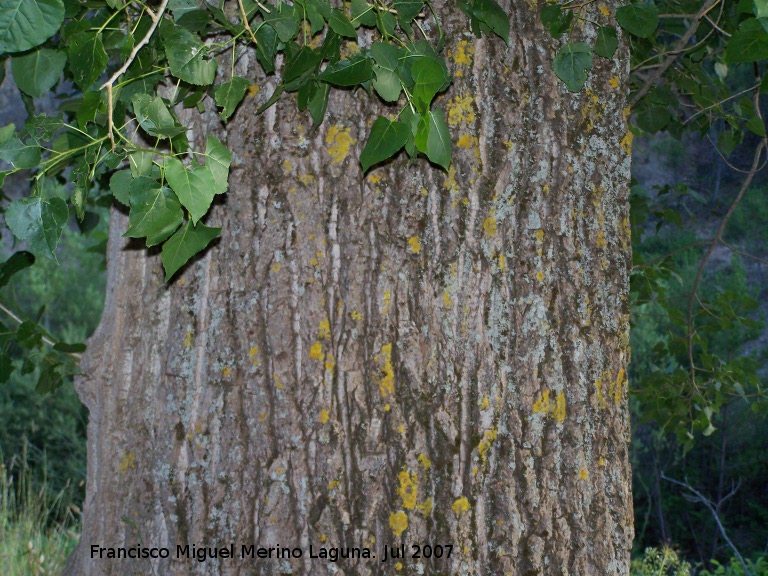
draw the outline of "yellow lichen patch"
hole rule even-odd
[[[499,264],[499,266],[502,271],[506,271],[507,269],[506,256],[502,253],[500,253],[498,258]]]
[[[318,260],[314,257],[310,259],[310,265],[315,266],[319,265],[318,264]]]
[[[273,376],[275,385],[279,390],[284,390],[284,387],[278,374],[276,372]]]
[[[554,402],[550,400],[550,390],[545,390],[542,394],[539,400],[535,401],[533,405],[533,411],[537,413],[544,413],[556,419],[558,423],[562,423],[566,416],[566,401],[564,392],[557,392]]]
[[[360,53],[360,48],[357,43],[357,41],[346,41],[342,47],[341,52],[342,56],[347,57],[347,58],[356,54]]]
[[[474,122],[475,118],[475,114],[473,100],[473,96],[461,96],[459,95],[450,100],[448,104],[448,123],[453,126],[457,125],[463,122],[470,124]]]
[[[605,465],[605,459],[602,457],[600,457],[598,461],[598,463],[600,467],[604,467]]]
[[[360,312],[356,310],[353,310],[350,315],[352,319],[358,321],[362,319],[362,316]]]
[[[384,406],[384,410],[385,412],[389,412],[391,409],[391,405],[389,404],[385,404]]]
[[[302,184],[306,186],[313,182],[315,180],[315,176],[311,174],[303,174],[298,176],[298,181]]]
[[[401,562],[397,562],[395,565],[395,567],[396,571],[400,571],[403,569],[403,565]]]
[[[400,424],[402,425],[398,425],[397,429],[400,434],[404,434],[405,430],[405,429],[404,425]]]
[[[409,238],[408,242],[410,251],[415,254],[420,252],[421,248],[421,244],[419,238],[416,236],[414,236]]]
[[[186,332],[186,336],[184,342],[184,347],[188,349],[189,348],[191,347],[192,341],[192,331],[188,329]]]
[[[427,191],[426,187],[422,187],[420,191],[421,193],[421,195],[426,196],[428,195],[428,189]]]
[[[452,504],[452,509],[457,516],[469,510],[470,509],[470,505],[466,497],[461,497],[454,501],[453,506]]]
[[[454,192],[458,191],[458,185],[455,179],[456,173],[455,168],[452,163],[449,167],[448,174],[447,178],[443,181],[443,187],[450,192]]]
[[[469,135],[465,134],[458,139],[457,144],[458,147],[468,149],[478,144],[478,139],[474,136]]]
[[[608,81],[609,86],[614,89],[618,88],[619,83],[619,79],[618,76],[612,76]]]
[[[482,439],[479,444],[478,449],[479,454],[484,465],[487,461],[488,452],[492,443],[498,436],[498,432],[496,428],[492,428],[492,429],[485,431]]]
[[[599,248],[605,248],[607,244],[605,239],[605,235],[603,231],[600,231],[597,236],[596,243]]]
[[[320,420],[321,424],[325,424],[328,422],[329,418],[329,413],[327,409],[323,408],[321,411],[320,416]]]
[[[496,234],[497,228],[497,224],[496,220],[494,216],[490,216],[483,221],[483,227],[486,237],[490,238],[491,237]]]
[[[585,481],[587,480],[589,475],[587,470],[586,469],[582,469],[579,471],[579,475],[580,479]]]
[[[119,471],[121,475],[126,474],[127,470],[136,468],[135,463],[135,455],[132,451],[128,451],[123,454],[119,467]]]
[[[433,501],[431,497],[428,497],[422,504],[417,505],[417,509],[426,517],[430,515],[433,508]]]
[[[633,139],[635,137],[631,131],[627,131],[627,132],[621,141],[621,146],[624,151],[627,155],[631,155]]]
[[[610,392],[612,395],[615,403],[618,404],[621,402],[622,396],[623,386],[625,378],[625,373],[624,368],[620,368],[615,383],[610,387],[612,388]]]
[[[332,371],[335,367],[336,363],[335,364],[335,359],[332,354],[327,354],[325,360],[325,366],[326,370]]]
[[[249,359],[253,365],[258,365],[258,359],[257,357],[259,350],[258,346],[252,346],[249,350]]]
[[[392,530],[394,535],[398,536],[404,532],[408,527],[408,518],[405,512],[399,510],[398,512],[391,514],[389,518],[389,525]]]
[[[290,160],[285,160],[282,164],[282,169],[284,173],[288,173],[292,170],[293,166]]]
[[[271,270],[274,272],[278,272],[280,271],[282,266],[280,262],[277,262],[272,265]]]
[[[329,491],[334,489],[337,488],[340,484],[341,483],[337,480],[332,480],[328,485],[328,489]]]
[[[545,276],[543,272],[543,271],[539,270],[536,274],[535,276],[536,278],[539,282],[543,282]]]
[[[334,125],[329,128],[325,138],[325,141],[328,146],[327,151],[331,157],[334,164],[339,163],[349,154],[350,147],[357,141],[350,136],[350,128],[339,125]]]
[[[448,289],[445,289],[443,295],[443,307],[447,309],[451,307],[452,303],[451,297]]]
[[[330,328],[329,319],[326,317],[319,323],[318,336],[319,339],[324,339],[330,337]]]
[[[478,474],[479,470],[476,466],[472,469],[471,473],[473,476]]]
[[[422,468],[426,470],[430,469],[430,468],[432,464],[430,459],[425,454],[421,453],[417,456],[417,460],[422,467]]]
[[[186,279],[184,278],[180,278],[178,282],[178,286],[181,287],[182,287],[185,285],[186,281]]]
[[[260,89],[259,85],[253,84],[248,87],[248,94],[250,97],[254,97],[260,90]]]
[[[318,360],[323,360],[324,357],[322,345],[319,341],[315,341],[312,345],[310,349],[310,358]]]
[[[325,543],[327,540],[327,536],[325,534],[321,534],[319,539],[321,543]]]
[[[466,40],[460,40],[455,49],[448,51],[448,57],[454,61],[459,67],[464,67],[472,65],[472,58],[474,54],[474,45]],[[463,76],[463,71],[459,69],[455,71],[455,76]]]
[[[411,475],[407,470],[403,470],[398,474],[399,485],[396,491],[402,500],[403,508],[408,509],[415,509],[416,503],[418,488],[417,484],[418,478],[416,474]]]
[[[599,6],[599,10],[602,15],[606,17],[610,16],[610,11],[608,7],[604,4]]]
[[[536,241],[540,243],[542,242],[545,234],[543,230],[538,228],[535,232],[536,236]]]
[[[480,409],[483,410],[487,409],[490,403],[488,398],[487,396],[483,396],[483,397],[479,404]]]
[[[381,371],[382,375],[378,382],[382,398],[385,398],[394,394],[394,373],[391,356],[392,356],[392,344],[386,344],[381,347],[381,351],[380,355],[375,355],[374,359],[381,365]]]
[[[606,402],[605,397],[603,393],[602,386],[602,380],[598,378],[595,383],[596,391],[596,399],[599,407],[603,410],[606,406]]]
[[[372,173],[367,177],[369,181],[373,184],[376,184],[381,181],[383,177],[382,174],[378,173]]]
[[[384,315],[388,314],[390,306],[391,300],[391,292],[388,290],[384,292],[382,301],[381,314]]]
[[[222,371],[222,374],[224,378],[228,378],[232,375],[232,371],[231,367],[227,366],[225,366]]]

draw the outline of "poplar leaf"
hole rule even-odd
[[[357,33],[353,25],[344,13],[337,9],[332,9],[328,23],[329,27],[335,32],[341,36],[357,39]]]
[[[14,200],[7,208],[5,212],[5,219],[8,226],[17,238],[26,242],[30,252],[56,260],[54,253],[63,229],[69,216],[69,211],[65,201],[56,197],[47,200],[36,196]]]
[[[768,35],[758,21],[754,18],[750,18],[742,23],[739,29],[729,40],[725,51],[724,58],[725,62],[729,63],[750,62],[768,58]]]
[[[234,76],[231,80],[220,85],[215,91],[215,98],[217,106],[223,108],[220,114],[223,121],[227,121],[244,97],[247,90],[250,85],[250,81],[242,77]]]
[[[215,137],[208,136],[206,140],[206,167],[210,169],[215,185],[215,194],[221,194],[226,192],[228,187],[227,181],[232,158],[230,151]]]
[[[433,99],[449,79],[445,73],[443,67],[439,61],[434,58],[426,56],[418,59],[411,68],[411,74],[413,79],[414,85],[412,92],[418,106],[424,111],[428,110]]]
[[[597,55],[610,60],[613,56],[618,46],[618,42],[616,30],[612,27],[600,26],[598,30],[597,37],[595,43],[594,50]]]
[[[427,140],[426,153],[429,160],[434,163],[448,170],[450,164],[452,152],[452,148],[449,129],[445,120],[443,112],[441,108],[438,107],[427,113],[429,129]]]
[[[615,12],[616,19],[620,26],[630,33],[641,38],[648,38],[652,36],[655,31],[658,24],[658,11],[654,5],[646,2],[634,2],[630,4],[619,8]]]
[[[0,0],[0,55],[7,52],[20,52],[36,47],[55,34],[59,29],[64,19],[65,11],[62,0]]]
[[[329,65],[317,79],[324,81],[340,86],[353,86],[364,83],[372,78],[373,72],[372,62],[370,58],[357,54],[348,59],[344,59],[332,65]]]
[[[557,76],[565,83],[568,90],[572,92],[579,92],[587,80],[587,73],[592,67],[592,59],[590,47],[585,43],[579,42],[580,43],[566,44],[560,49],[554,60],[554,69]]]
[[[161,259],[165,270],[165,282],[169,281],[171,277],[195,255],[205,249],[212,240],[219,236],[221,228],[208,227],[201,223],[194,225],[189,221],[162,245]]]
[[[407,125],[397,121],[392,121],[379,115],[371,128],[371,132],[360,157],[360,161],[364,173],[373,165],[394,156],[406,143],[410,134],[410,130]]]
[[[371,46],[370,51],[375,63],[373,69],[376,77],[373,81],[373,87],[382,99],[388,102],[396,102],[399,98],[401,91],[401,84],[399,76],[397,73],[400,52],[396,47],[389,43],[381,42],[376,42]]]
[[[207,212],[215,195],[216,182],[209,167],[197,166],[189,170],[179,160],[172,158],[166,161],[165,175],[166,179],[181,203],[189,212],[193,223],[197,223]]]
[[[64,69],[67,59],[66,54],[60,51],[45,48],[41,48],[25,55],[12,57],[11,66],[15,82],[19,89],[30,96],[37,98],[48,92],[58,81]]]
[[[209,85],[213,83],[217,68],[215,59],[208,59],[209,54],[207,49],[197,36],[185,29],[174,25],[169,24],[161,27],[161,33],[169,66],[172,74],[177,78],[195,85]]]
[[[145,94],[135,94],[132,99],[135,116],[141,127],[149,134],[153,136],[171,138],[186,131],[185,128],[177,124],[176,121],[167,108],[161,98],[157,97],[153,98]]]
[[[76,84],[84,92],[93,85],[105,71],[109,58],[105,50],[102,40],[101,35],[94,32],[84,32],[73,37],[70,43],[69,52],[69,66]]]
[[[179,227],[183,219],[183,213],[178,199],[169,188],[161,186],[159,182],[149,177],[139,177],[130,183],[130,204],[129,227],[124,236],[134,238],[147,237],[147,245],[150,246],[158,244],[167,238]]]

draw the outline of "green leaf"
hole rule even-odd
[[[110,191],[117,201],[126,206],[130,206],[130,185],[133,179],[133,177],[130,170],[126,169],[114,173],[110,179]]]
[[[449,129],[445,120],[444,113],[440,107],[438,107],[427,113],[428,119],[429,131],[427,139],[426,153],[429,160],[434,163],[448,170],[450,164],[452,152],[452,148]]]
[[[648,38],[652,36],[656,29],[658,24],[658,11],[654,5],[646,2],[634,2],[616,9],[615,16],[617,21],[621,27],[631,34],[641,38]]]
[[[274,28],[267,24],[263,24],[254,31],[254,34],[257,39],[257,58],[265,73],[269,74],[275,71],[274,59],[277,51],[278,39],[277,34]]]
[[[41,150],[37,145],[24,143],[13,133],[13,125],[10,125],[12,137],[4,141],[0,146],[0,159],[10,163],[15,169],[31,169],[37,167],[41,160]],[[0,137],[0,141],[4,140]]]
[[[0,288],[6,286],[12,277],[17,273],[33,265],[35,261],[35,257],[32,253],[25,251],[17,251],[4,262],[0,264]]]
[[[130,188],[130,204],[129,227],[124,236],[134,238],[147,237],[147,245],[152,246],[158,244],[168,238],[179,226],[183,220],[183,212],[180,204],[175,194],[168,187],[161,187],[160,183],[150,177],[140,177],[132,181]]]
[[[161,33],[169,66],[172,74],[177,78],[195,85],[209,85],[213,83],[217,68],[215,59],[208,59],[209,54],[206,47],[197,36],[185,29],[171,24],[161,26]]]
[[[510,27],[509,18],[507,14],[495,0],[475,0],[472,4],[472,13],[476,19],[484,24],[508,44],[509,44],[509,35]]]
[[[290,5],[283,3],[278,7],[270,7],[270,13],[264,15],[265,21],[274,28],[281,42],[290,42],[295,36],[299,29],[299,24]]]
[[[560,4],[547,5],[541,10],[540,15],[541,22],[554,38],[557,39],[568,29],[573,18],[573,10],[565,9]]]
[[[334,64],[328,66],[318,77],[318,79],[324,81],[340,86],[354,86],[370,80],[373,74],[372,59],[357,53],[348,59],[344,59]]]
[[[171,138],[186,131],[185,128],[179,125],[169,111],[160,97],[154,97],[144,94],[135,94],[132,99],[135,116],[140,125],[148,134],[158,137],[166,137]]]
[[[82,343],[69,344],[69,343],[60,342],[53,345],[53,350],[65,353],[81,353],[86,351],[86,345]]]
[[[554,69],[557,76],[565,83],[568,90],[572,92],[579,92],[587,80],[587,73],[592,67],[592,59],[590,47],[585,43],[580,42],[565,45],[559,50],[554,60]]]
[[[335,32],[341,36],[357,39],[357,33],[353,25],[344,13],[337,9],[332,9],[328,23],[329,27]]]
[[[201,223],[194,226],[188,221],[184,226],[173,235],[162,247],[161,259],[165,270],[165,281],[168,282],[173,275],[195,255],[206,248],[211,241],[220,235],[221,228],[208,227]]]
[[[166,161],[165,177],[181,203],[190,213],[193,223],[197,223],[207,212],[215,195],[216,182],[209,167],[196,166],[188,170],[178,159],[172,158]]]
[[[416,101],[417,106],[423,112],[429,109],[432,100],[449,79],[445,72],[443,67],[439,61],[434,58],[428,57],[422,57],[417,60],[411,68],[411,73],[414,83],[412,94]]]
[[[326,110],[330,88],[329,84],[320,82],[310,96],[308,103],[308,107],[310,114],[313,119],[313,127],[316,127],[322,123]]]
[[[65,201],[56,197],[46,200],[40,197],[28,197],[15,200],[7,208],[5,214],[6,223],[16,237],[21,240],[26,241],[30,252],[56,260],[54,252],[63,229],[69,216],[69,211]]]
[[[55,34],[59,29],[64,19],[65,10],[62,0],[0,0],[0,54],[8,52],[20,52],[36,47]]]
[[[726,63],[752,62],[768,58],[768,35],[756,19],[751,18],[744,21],[740,26],[739,30],[731,37],[725,50],[724,59]]]
[[[404,146],[410,135],[410,129],[407,125],[397,121],[392,121],[379,115],[371,128],[371,132],[360,157],[360,161],[364,173],[373,165],[392,157]]]
[[[369,27],[375,27],[377,23],[376,13],[372,5],[367,3],[365,0],[351,0],[351,5],[352,25],[356,28],[361,25]]]
[[[220,85],[215,91],[216,105],[224,109],[220,113],[223,120],[227,121],[244,97],[247,90],[250,85],[250,81],[245,78],[234,76],[231,80]]]
[[[69,49],[69,66],[76,84],[84,92],[94,84],[106,69],[109,58],[104,48],[101,35],[94,32],[86,32],[77,35],[72,38]]]
[[[311,75],[315,73],[321,62],[321,55],[308,46],[303,46],[287,59],[283,73],[283,82],[286,86],[286,90],[295,90],[307,81]]]
[[[424,0],[395,0],[392,6],[398,13],[398,19],[401,26],[407,25],[416,18],[416,17],[421,11],[424,5]]]
[[[597,55],[610,60],[613,56],[618,46],[618,42],[616,30],[613,27],[601,26],[598,29],[597,37],[595,43],[594,50]]]
[[[376,77],[373,81],[374,88],[381,98],[388,102],[396,102],[399,98],[401,91],[401,82],[397,72],[400,52],[394,45],[386,42],[376,42],[371,46],[370,51],[375,63],[373,69]]]
[[[655,106],[646,104],[642,106],[635,118],[636,125],[645,132],[652,134],[664,129],[668,125],[671,118],[668,108],[665,106]]]
[[[43,113],[29,118],[26,122],[24,128],[24,132],[37,142],[47,142],[51,140],[59,129],[63,127],[64,123],[63,116],[49,116]]]
[[[67,57],[63,52],[46,48],[42,48],[22,56],[14,56],[11,60],[11,67],[16,85],[24,92],[33,97],[40,97],[51,89],[58,81],[66,65]]]
[[[206,140],[206,165],[210,170],[214,180],[216,194],[221,194],[227,192],[228,184],[227,184],[232,157],[229,151],[216,137],[208,136]]]

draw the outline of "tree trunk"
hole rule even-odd
[[[628,276],[631,260],[628,212],[629,144],[624,107],[628,57],[623,43],[613,60],[597,58],[586,89],[568,94],[551,69],[558,45],[540,26],[537,6],[518,1],[510,8],[512,31],[509,48],[499,38],[471,38],[464,15],[441,8],[455,83],[437,103],[445,108],[454,139],[454,161],[449,172],[402,157],[363,176],[357,159],[375,113],[392,113],[361,91],[332,94],[326,120],[315,133],[290,96],[259,117],[253,114],[277,83],[259,72],[254,58],[239,60],[237,73],[254,78],[260,90],[225,128],[211,115],[196,122],[192,141],[202,144],[207,133],[218,135],[235,154],[229,191],[207,223],[223,227],[221,241],[165,285],[159,255],[123,239],[127,216],[114,210],[108,250],[108,292],[104,316],[84,358],[77,390],[90,410],[87,489],[81,543],[70,560],[67,575],[306,574],[626,575],[632,535],[626,367],[629,357]],[[167,559],[109,559],[109,548],[168,548]],[[180,551],[234,544],[235,558],[187,559]],[[334,548],[369,550],[376,558],[316,558]],[[258,558],[257,547],[289,548],[292,558]]]

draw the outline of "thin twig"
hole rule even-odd
[[[23,320],[16,315],[16,314],[1,303],[0,304],[0,310],[13,320],[15,322],[19,324],[23,324]],[[56,342],[55,342],[43,334],[41,334],[41,340],[46,344],[52,347],[56,345]],[[79,353],[70,352],[72,353],[66,353],[70,356],[79,361],[81,357]]]
[[[238,0],[239,7],[244,26],[249,33],[253,42],[256,44],[259,44],[251,28],[246,15],[242,0]]]
[[[711,501],[707,498],[699,491],[692,486],[687,482],[682,482],[669,477],[662,472],[661,477],[666,480],[683,488],[695,496],[699,501],[705,505],[712,515],[722,536],[740,562],[746,576],[752,576],[752,575],[739,551],[730,539],[727,534],[718,513],[717,509],[726,500],[735,494],[741,485],[740,480],[733,489],[714,506]]]
[[[694,336],[693,323],[693,316],[694,300],[703,276],[704,267],[718,243],[722,242],[722,237],[728,222],[745,193],[759,168],[760,158],[767,141],[763,140],[756,148],[751,170],[745,179],[736,197],[721,221],[717,231],[711,241],[708,249],[699,264],[688,302],[687,313],[687,342],[691,384],[696,389],[695,374],[695,365],[693,359],[693,340]]]
[[[702,8],[696,15],[688,28],[668,57],[664,61],[658,69],[651,73],[641,89],[636,94],[630,103],[632,108],[645,96],[653,85],[674,62],[677,58],[679,54],[695,33],[704,16],[721,0],[708,0]]]
[[[744,257],[749,258],[764,264],[768,264],[768,260],[743,251],[726,242],[721,239],[721,244],[722,244],[732,251]]]

